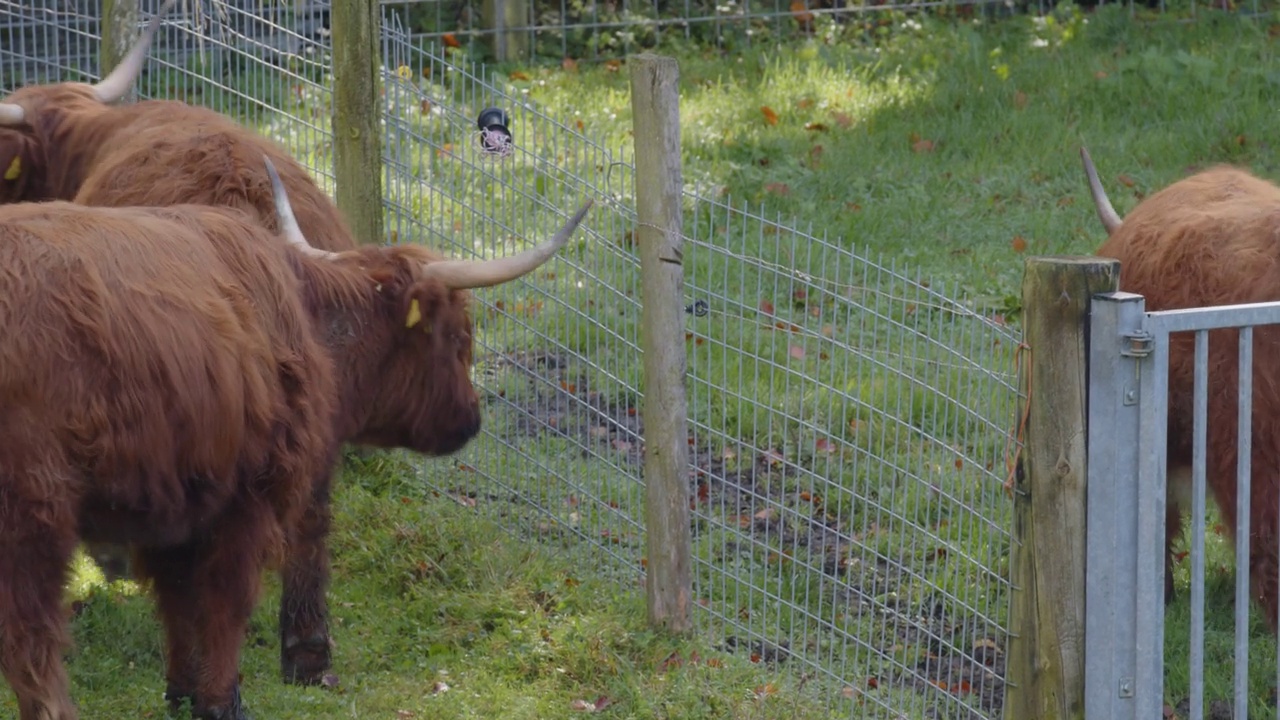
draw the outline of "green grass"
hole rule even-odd
[[[484,515],[426,490],[412,465],[381,456],[346,476],[335,498],[334,577],[330,598],[339,685],[334,689],[288,687],[278,681],[275,611],[279,586],[273,577],[253,620],[242,663],[244,697],[257,718],[540,718],[569,716],[573,701],[607,698],[614,704],[600,716],[647,718],[743,718],[816,717],[824,703],[796,679],[701,641],[675,641],[645,628],[643,602],[632,586],[593,572],[593,554],[573,549],[560,554],[514,542]],[[79,558],[69,596],[79,601],[70,663],[74,694],[85,718],[164,717],[162,642],[151,604],[130,581],[104,585],[95,567]],[[0,716],[17,716],[11,695],[0,694]],[[459,474],[438,464],[427,471],[442,475]]]
[[[687,322],[694,460],[712,479],[695,509],[697,600],[707,606],[701,640],[681,644],[646,632],[636,579],[644,538],[632,521],[644,515],[633,414],[640,388],[638,282],[628,216],[599,202],[590,219],[593,236],[572,242],[554,276],[479,292],[478,338],[485,347],[475,377],[491,396],[487,434],[451,463],[431,463],[432,496],[394,464],[355,471],[338,493],[334,594],[341,692],[289,689],[275,681],[274,586],[261,607],[244,666],[248,698],[264,717],[390,717],[403,708],[421,717],[562,717],[572,700],[605,695],[617,701],[605,717],[825,717],[825,703],[853,694],[840,713],[875,718],[889,704],[914,720],[962,703],[991,708],[978,691],[947,701],[938,690],[870,680],[916,674],[926,681],[946,680],[916,619],[941,606],[943,658],[958,661],[1006,625],[1009,507],[997,484],[1004,476],[1004,433],[1013,423],[1013,398],[992,376],[1010,380],[1024,255],[1090,252],[1104,237],[1088,199],[1077,148],[1087,143],[1119,212],[1198,165],[1230,161],[1279,178],[1270,131],[1280,77],[1268,23],[1203,10],[1193,24],[1111,8],[1085,16],[1063,7],[1052,20],[948,20],[880,14],[842,28],[822,21],[814,38],[784,47],[710,50],[673,42],[660,49],[680,58],[684,182],[704,200],[686,204],[688,299],[707,299],[711,312]],[[424,55],[387,94],[402,101],[395,122],[423,137],[407,147],[393,192],[412,221],[403,240],[448,238],[483,256],[518,247],[491,218],[515,225],[535,218],[531,197],[566,211],[578,201],[577,176],[633,205],[635,189],[611,161],[629,162],[631,115],[627,67],[581,62],[577,68],[501,67],[499,90],[531,99],[565,126],[524,118],[514,129],[523,151],[502,165],[478,159],[468,119],[493,98],[463,72],[444,73]],[[86,718],[160,708],[159,638],[146,601],[119,588],[94,588],[83,566],[74,592],[88,595],[71,667]],[[210,89],[195,101],[226,107],[286,142],[307,163],[328,166],[332,147],[277,115],[245,109]],[[1187,581],[1183,567],[1167,626],[1167,696],[1174,704],[1186,693]],[[813,669],[792,661],[780,672],[717,646],[730,636],[780,643],[845,680],[803,679]],[[1209,697],[1231,693],[1230,614],[1210,620]],[[534,384],[494,354],[557,350],[561,365]],[[1266,698],[1275,651],[1253,613],[1252,695]],[[326,128],[314,91],[303,90],[284,109]],[[719,662],[661,673],[663,657],[695,650]],[[1232,584],[1211,573],[1207,608],[1230,607]],[[458,114],[421,114],[417,91]],[[588,139],[618,155],[566,153]],[[262,81],[238,76],[226,86],[255,95]],[[1229,551],[1216,545],[1209,567],[1231,566]],[[752,692],[766,681],[781,689],[760,703]],[[832,546],[817,541],[819,524],[841,535]],[[428,694],[444,669],[451,691]],[[746,207],[785,227],[741,213]],[[803,284],[781,266],[808,274]],[[539,232],[553,222],[538,211]]]

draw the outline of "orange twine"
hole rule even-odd
[[[1027,379],[1027,387],[1026,398],[1018,425],[1014,436],[1006,436],[1004,452],[1007,473],[1007,477],[1002,488],[1012,497],[1016,476],[1017,465],[1024,443],[1026,426],[1028,421],[1032,395],[1032,375],[1031,362],[1027,360],[1025,368]],[[1020,361],[1023,357],[1023,351],[1031,348],[1024,342],[1020,342],[1015,351],[1014,362],[1015,368],[1021,368]],[[1016,437],[1017,446],[1011,451],[1010,446]]]

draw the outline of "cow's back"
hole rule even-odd
[[[147,101],[130,115],[131,131],[114,147],[98,156],[74,200],[83,204],[114,207],[188,204],[233,207],[255,215],[263,226],[275,233],[278,228],[272,190],[263,162],[264,155],[271,158],[286,187],[298,224],[312,246],[337,252],[358,246],[338,208],[306,171],[289,153],[276,143],[212,110],[176,101]]]
[[[332,375],[298,302],[295,281],[283,259],[283,243],[274,242],[240,214],[210,208],[110,209],[57,202],[0,207],[0,317],[6,329],[0,336],[0,426],[11,431],[20,418],[34,432],[48,432],[88,483],[85,492],[117,504],[169,505],[176,516],[189,511],[192,501],[215,507],[236,489],[237,478],[279,454],[282,445],[297,444],[304,452],[284,451],[285,461],[299,463],[298,472],[315,472],[313,455],[326,445]],[[288,488],[260,488],[264,492],[294,492]]]

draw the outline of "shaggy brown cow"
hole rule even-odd
[[[336,429],[340,441],[383,447],[403,447],[431,455],[454,453],[479,431],[478,399],[469,378],[472,344],[466,288],[505,282],[535,269],[565,243],[583,216],[580,211],[549,244],[485,266],[443,259],[421,247],[359,247],[331,199],[315,184],[308,172],[277,144],[215,112],[176,101],[149,100],[126,106],[106,106],[103,100],[127,88],[142,65],[146,40],[158,25],[159,14],[121,69],[95,88],[75,83],[23,88],[0,102],[0,166],[17,156],[21,172],[0,190],[0,200],[72,199],[89,205],[154,206],[189,203],[237,207],[252,213],[270,230],[279,228],[271,183],[262,161],[266,155],[284,179],[299,226],[316,249],[351,252],[334,264],[337,269],[304,278],[308,304],[323,329],[322,337],[341,372],[341,411]],[[317,505],[291,543],[284,569],[280,614],[281,670],[286,682],[318,683],[332,660],[324,594],[328,579],[328,477],[318,484]],[[98,543],[90,549],[103,566],[120,565],[120,551]],[[402,327],[411,310],[422,326],[412,330]]]
[[[367,246],[336,252],[307,248],[311,261],[297,266],[307,306],[339,374],[340,393],[334,431],[340,441],[375,447],[405,448],[432,456],[456,452],[478,433],[481,421],[478,396],[470,381],[473,342],[468,289],[506,282],[532,271],[554,255],[570,238],[592,204],[589,200],[548,242],[513,256],[484,262],[446,260],[421,245]],[[283,587],[280,612],[281,670],[286,681],[315,684],[332,662],[325,596],[328,577],[327,534],[330,522],[328,499],[330,467],[324,477],[316,480],[317,498],[290,544],[282,577]],[[138,197],[138,187],[155,187],[162,193],[187,177],[172,168],[198,167],[167,160],[202,154],[211,136],[194,134],[181,138],[169,137],[157,145],[166,152],[159,161],[139,146],[139,155],[112,154],[117,164],[102,172],[122,180],[119,184],[90,182],[76,200],[91,205],[122,205],[163,200]],[[220,180],[225,187],[238,187],[242,198],[273,197],[277,193],[274,163],[259,156],[261,171],[230,165]],[[285,224],[272,213],[270,225],[284,228],[297,240],[300,221],[291,214]],[[318,191],[311,208],[333,207]],[[146,171],[160,171],[165,177],[142,178]],[[232,203],[252,207],[256,202]]]
[[[1219,165],[1184,179],[1148,196],[1122,220],[1107,198],[1088,153],[1082,147],[1082,159],[1099,217],[1109,236],[1095,254],[1121,261],[1121,289],[1143,295],[1148,311],[1273,301],[1280,299],[1280,187],[1237,168]],[[1274,632],[1277,612],[1277,507],[1280,491],[1280,327],[1266,326],[1254,329],[1250,569],[1255,594]],[[1210,331],[1206,479],[1209,488],[1233,537],[1236,525],[1238,330]],[[1172,543],[1181,529],[1181,509],[1189,506],[1191,473],[1194,346],[1193,333],[1177,333],[1170,337],[1169,366],[1168,481],[1165,574],[1166,603],[1172,596]]]
[[[151,583],[166,632],[167,691],[171,702],[190,697],[195,718],[245,720],[238,687],[238,657],[265,566],[279,561],[286,536],[299,519],[337,452],[331,421],[336,408],[334,369],[304,305],[305,292],[289,268],[299,255],[241,211],[203,206],[159,208],[95,208],[60,201],[0,206],[0,454],[0,670],[17,697],[21,720],[76,720],[61,653],[68,640],[61,597],[73,551],[81,539],[131,544],[139,574]]]
[[[162,110],[144,103],[115,105],[131,88],[142,68],[153,37],[163,17],[177,0],[166,0],[135,45],[116,68],[100,82],[94,85],[73,82],[31,86],[14,91],[0,103],[0,203],[56,199],[71,200],[100,153],[113,148],[120,138],[150,132],[166,123]]]

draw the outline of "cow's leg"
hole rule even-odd
[[[102,571],[106,580],[110,582],[131,577],[133,573],[129,553],[126,547],[112,543],[86,542],[85,547],[86,552]]]
[[[69,696],[68,678],[60,656],[68,641],[62,593],[68,566],[78,541],[74,533],[75,521],[70,498],[34,498],[37,487],[64,492],[68,486],[64,479],[9,473],[0,468],[0,671],[17,697],[20,720],[77,720],[77,711]],[[25,482],[36,482],[39,486],[20,486]]]
[[[1189,465],[1175,465],[1171,460],[1167,467],[1166,502],[1166,543],[1164,561],[1164,600],[1166,607],[1174,598],[1173,568],[1174,560],[1173,545],[1182,530],[1183,517],[1182,510],[1191,507],[1192,471]]]
[[[210,532],[211,540],[205,542],[195,559],[192,582],[200,602],[188,610],[195,613],[193,621],[197,626],[202,660],[192,713],[193,718],[200,720],[250,720],[241,705],[238,681],[240,653],[252,611],[260,594],[262,573],[267,559],[283,540],[272,510],[261,503],[249,502],[228,509],[223,515],[224,520]]]
[[[1274,472],[1274,465],[1255,455],[1253,462],[1254,471],[1250,493],[1250,508],[1249,567],[1252,596],[1257,599],[1269,628],[1274,635],[1277,631],[1278,593],[1278,575],[1280,571],[1280,548],[1278,544],[1280,530],[1277,504],[1280,500],[1280,491],[1275,478],[1267,473]],[[1232,523],[1233,537],[1237,531]]]
[[[285,682],[306,685],[318,684],[331,664],[331,641],[327,625],[326,591],[329,578],[329,560],[326,539],[330,525],[329,478],[327,473],[316,486],[312,500],[289,541],[285,562],[281,570],[283,588],[279,617],[281,671]]]
[[[146,549],[140,552],[139,576],[150,580],[155,592],[158,610],[165,628],[166,642],[166,687],[164,695],[172,712],[178,711],[184,699],[195,703],[200,657],[198,643],[198,629],[192,609],[199,607],[199,598],[195,590],[192,575],[193,550],[189,547],[184,548]]]

